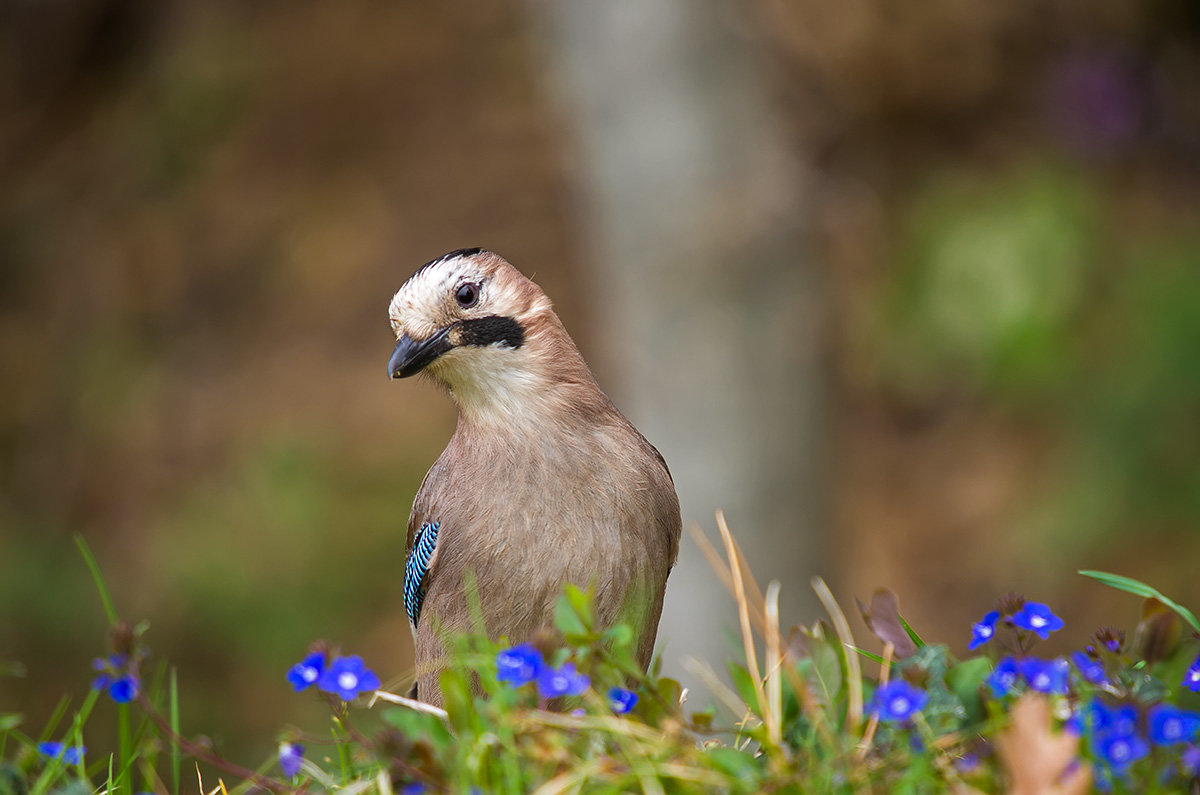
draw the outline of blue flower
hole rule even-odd
[[[80,764],[87,750],[85,746],[66,747],[61,742],[45,741],[38,744],[37,748],[40,753],[52,759],[60,759],[65,765],[76,765]]]
[[[1100,661],[1095,659],[1083,651],[1076,651],[1071,654],[1071,660],[1085,680],[1094,684],[1102,684],[1108,681],[1104,666]]]
[[[574,664],[567,662],[557,670],[546,665],[537,677],[537,688],[539,695],[546,699],[561,696],[578,695],[586,691],[590,684],[590,679],[587,675],[577,673]]]
[[[127,674],[112,681],[108,686],[108,692],[113,701],[120,704],[129,703],[137,696],[139,688],[137,680],[132,674]]]
[[[1097,736],[1095,746],[1097,755],[1115,772],[1119,773],[1123,771],[1136,761],[1146,756],[1149,752],[1149,744],[1135,733],[1128,734],[1112,731],[1108,731]]]
[[[995,633],[995,627],[1000,615],[998,611],[991,611],[984,616],[981,620],[973,625],[972,630],[972,637],[968,647],[970,651],[973,650],[986,643],[992,639]]]
[[[1085,710],[1085,721],[1087,726],[1097,733],[1107,732],[1126,735],[1136,733],[1138,715],[1136,707],[1132,705],[1125,705],[1118,707],[1110,707],[1094,697]]]
[[[541,652],[530,644],[522,644],[500,652],[496,657],[497,673],[497,679],[501,682],[508,682],[514,687],[519,687],[538,678],[545,666]]]
[[[111,654],[107,659],[99,658],[93,659],[92,664],[93,669],[101,673],[93,680],[91,687],[96,690],[107,690],[114,702],[123,704],[131,702],[138,695],[139,687],[137,678],[126,669],[127,663],[127,656],[118,654]]]
[[[1182,683],[1184,687],[1192,691],[1200,692],[1200,657],[1198,657],[1187,670]]]
[[[365,666],[361,657],[355,656],[336,658],[321,674],[316,684],[320,690],[338,695],[343,701],[351,701],[361,693],[373,691],[379,688],[381,683],[377,675]]]
[[[991,689],[994,697],[1001,698],[1010,692],[1017,683],[1020,675],[1019,665],[1015,659],[1010,656],[1003,659],[996,665],[986,682]]]
[[[1200,714],[1180,709],[1172,705],[1163,703],[1152,707],[1148,713],[1149,735],[1151,742],[1157,745],[1171,745],[1189,742],[1200,732]]]
[[[617,687],[613,687],[608,690],[607,695],[609,705],[613,712],[617,714],[627,714],[636,704],[638,700],[638,696],[635,692]]]
[[[1051,612],[1050,608],[1045,604],[1033,602],[1026,602],[1022,608],[1012,616],[1012,621],[1017,627],[1033,632],[1043,639],[1048,638],[1050,632],[1063,628],[1064,622]]]
[[[875,693],[871,706],[871,712],[878,714],[880,720],[891,722],[904,722],[910,719],[913,714],[923,709],[928,701],[928,693],[913,686],[903,679],[898,679],[880,687]]]
[[[1086,725],[1084,709],[1077,709],[1072,712],[1070,716],[1063,724],[1063,730],[1068,732],[1076,736],[1082,736]]]
[[[287,681],[292,685],[295,692],[301,692],[316,683],[320,678],[325,668],[326,656],[324,652],[314,652],[305,657],[302,661],[292,666],[286,676]]]
[[[1035,658],[1027,658],[1020,663],[1022,674],[1032,690],[1045,693],[1058,694],[1066,694],[1068,687],[1069,664],[1062,657],[1051,660],[1043,660]]]
[[[284,774],[289,777],[295,777],[300,771],[303,758],[304,749],[302,745],[298,743],[284,742],[280,744],[278,757],[280,767]]]
[[[405,785],[399,790],[400,795],[422,795],[428,791],[428,787],[423,782],[413,782]]]

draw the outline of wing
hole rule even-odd
[[[405,564],[404,583],[404,604],[411,624],[415,629],[425,595],[425,580],[435,561],[437,549],[436,545],[441,523],[423,523],[413,537]]]

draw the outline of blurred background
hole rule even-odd
[[[911,624],[962,654],[971,623],[1009,589],[1051,604],[1068,622],[1061,648],[1081,644],[1098,621],[1135,624],[1137,602],[1075,576],[1076,568],[1101,568],[1144,579],[1194,609],[1200,604],[1200,9],[1188,0],[929,1],[909,7],[873,0],[463,2],[90,0],[0,0],[0,659],[24,662],[26,677],[0,680],[0,711],[22,711],[35,734],[64,692],[81,699],[105,645],[105,617],[71,536],[81,533],[95,551],[124,617],[149,620],[148,645],[179,667],[184,726],[245,763],[267,756],[282,725],[324,726],[320,704],[291,693],[282,676],[316,637],[363,655],[386,681],[406,674],[412,654],[401,589],[404,530],[414,491],[454,428],[453,406],[429,384],[386,381],[388,298],[418,265],[453,248],[479,245],[501,253],[544,286],[606,390],[670,461],[688,522],[715,536],[713,509],[723,507],[759,578],[784,582],[785,622],[814,621],[808,579],[824,575],[847,610],[881,585],[894,589]],[[695,655],[719,667],[734,610],[687,537],[660,632],[669,671]],[[103,749],[104,704],[90,745]]]

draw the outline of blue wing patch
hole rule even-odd
[[[412,625],[416,626],[425,594],[424,579],[435,551],[437,538],[440,528],[440,523],[424,523],[416,533],[412,549],[406,561],[404,577],[404,600],[406,611]]]

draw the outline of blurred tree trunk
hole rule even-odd
[[[674,475],[686,523],[697,522],[714,538],[714,509],[723,509],[761,584],[777,578],[784,583],[784,621],[813,620],[810,575],[830,573],[825,539],[828,500],[824,408],[825,382],[817,347],[821,286],[802,238],[804,176],[772,111],[772,95],[744,5],[708,0],[562,0],[535,4],[578,163],[589,282],[581,290],[602,351],[597,368],[619,406],[663,453]],[[679,564],[671,580],[660,633],[668,669],[678,674],[680,660],[689,655],[714,663],[728,656],[735,606],[685,532]]]

